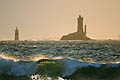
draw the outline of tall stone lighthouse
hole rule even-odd
[[[78,23],[77,34],[78,32],[81,38],[81,40],[86,40],[86,35],[87,31],[86,26],[87,25],[83,26],[83,16],[82,18],[80,14],[78,18]]]
[[[80,16],[82,15],[79,15],[78,20],[78,27],[77,32],[83,33],[83,17]]]
[[[14,40],[19,40],[19,31],[17,27],[16,28],[15,32],[15,36]]]

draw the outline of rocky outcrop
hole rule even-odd
[[[86,36],[85,36],[82,34],[78,32],[73,32],[75,33],[71,33],[67,35],[62,36],[61,40],[92,40]]]

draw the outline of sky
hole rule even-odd
[[[35,39],[50,38],[60,38],[64,35],[69,34],[67,33],[72,33],[77,31],[77,19],[79,15],[83,16],[84,20],[84,26],[86,23],[87,27],[87,36],[94,39],[114,39],[118,37],[119,34],[120,36],[120,0],[0,0],[0,40],[7,40],[5,39],[13,40],[14,38],[14,33],[16,26],[19,28],[20,39],[23,40]]]

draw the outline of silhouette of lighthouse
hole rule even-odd
[[[13,40],[19,40],[19,31],[17,27],[16,26],[15,35],[15,39]]]
[[[82,33],[83,33],[83,17],[80,16],[82,15],[79,15],[78,20],[78,27],[77,32]]]
[[[83,17],[80,16],[82,15],[79,15],[78,20],[78,26],[77,33],[79,33],[81,37],[82,40],[86,40],[87,38],[86,34],[87,32],[87,28],[85,24],[83,28]]]

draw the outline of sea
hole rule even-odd
[[[120,40],[72,40],[50,40],[32,41],[27,40],[23,41],[0,41],[0,80],[120,80]],[[46,64],[44,67],[42,65]],[[51,65],[51,66],[48,65],[52,64]],[[55,69],[59,68],[58,69],[58,70]],[[53,66],[56,65],[58,66]],[[44,76],[43,74],[44,71]]]

